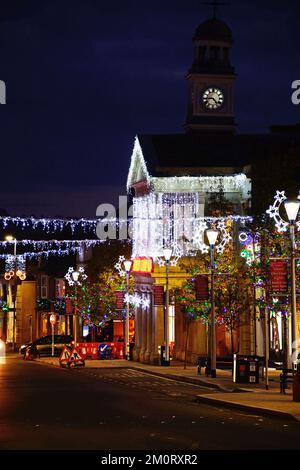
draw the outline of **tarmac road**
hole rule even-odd
[[[300,449],[300,423],[275,418],[268,418],[253,414],[196,403],[195,396],[201,393],[219,393],[206,388],[156,377],[138,371],[123,368],[105,369],[66,370],[33,362],[26,362],[18,358],[8,357],[6,364],[0,365],[0,450],[32,449],[37,450],[47,449],[82,450],[87,449],[104,450],[146,450],[259,449]]]

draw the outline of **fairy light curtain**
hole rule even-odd
[[[143,197],[134,198],[133,203],[133,257],[142,256],[150,256],[156,259],[163,254],[163,248],[167,246],[179,246],[183,255],[188,255],[193,248],[193,235],[197,227],[197,218],[203,215],[204,204],[199,204],[199,193],[151,193]]]

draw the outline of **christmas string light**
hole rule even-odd
[[[149,173],[141,145],[136,135],[135,139],[127,181],[127,191],[129,191],[133,184],[139,181],[145,181],[147,186],[151,187],[152,191],[157,193],[162,192],[173,192],[182,193],[186,192],[209,193],[216,193],[221,190],[228,193],[239,193],[244,201],[250,200],[251,190],[251,180],[243,173],[227,176],[185,176],[163,177],[152,177]]]
[[[59,219],[27,217],[26,218],[22,217],[0,216],[0,227],[5,230],[9,224],[12,224],[19,228],[24,229],[29,228],[35,230],[41,229],[48,233],[62,232],[65,229],[70,228],[73,234],[77,228],[86,232],[91,231],[95,232],[96,228],[99,223],[106,225],[110,223],[114,223],[118,226],[123,223],[127,223],[128,219],[117,219],[113,218],[105,219],[86,219],[82,218],[78,219]]]
[[[47,249],[54,249],[58,245],[64,245],[67,247],[76,247],[77,245],[81,246],[83,245],[87,247],[91,247],[96,246],[100,244],[105,243],[106,240],[95,239],[73,240],[38,240],[25,239],[21,240],[18,240],[17,243],[18,246],[25,246],[32,245],[34,249],[40,250]],[[13,241],[0,241],[0,247],[7,249],[11,247],[15,242]]]
[[[224,230],[224,226],[234,223],[244,226],[248,222],[253,221],[252,217],[246,216],[203,217],[204,206],[199,203],[199,195],[196,193],[188,193],[180,194],[176,193],[168,194],[161,193],[157,194],[151,193],[144,196],[133,199],[133,211],[132,234],[133,244],[132,248],[133,258],[140,256],[150,256],[155,260],[162,256],[164,246],[180,246],[182,251],[182,256],[192,256],[199,248],[199,242],[202,248],[201,242],[203,229],[209,224],[220,224],[219,226],[223,236],[223,241],[217,250],[222,250],[229,241],[228,235]]]
[[[50,256],[66,256],[80,252],[80,247],[73,247],[68,249],[62,250],[56,249],[58,250],[47,250],[35,252],[26,252],[22,253],[22,256],[26,259],[32,259],[40,257],[44,257],[48,258]],[[5,259],[9,256],[11,256],[12,255],[4,254],[0,254],[0,259]]]

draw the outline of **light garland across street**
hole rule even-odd
[[[97,225],[102,222],[101,219],[87,219],[83,218],[79,219],[42,218],[28,217],[22,217],[0,216],[0,228],[5,229],[11,224],[19,228],[24,229],[43,230],[47,233],[61,232],[65,229],[70,229],[73,234],[77,228],[79,229],[86,233],[86,232],[91,231],[95,232]],[[120,219],[110,218],[108,219],[103,219],[103,224],[113,223],[118,226],[123,223],[127,223],[128,219]]]

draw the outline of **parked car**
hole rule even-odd
[[[27,347],[32,345],[36,347],[37,352],[38,356],[52,356],[52,335],[47,335],[36,340],[31,343],[23,344],[19,349],[19,354],[23,356],[25,355],[26,349]],[[73,339],[70,335],[54,335],[54,355],[59,356],[64,346],[67,345],[71,346]]]

